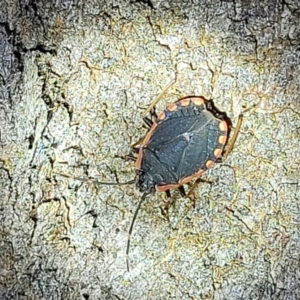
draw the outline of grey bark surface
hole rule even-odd
[[[0,0],[0,299],[286,299],[300,299],[300,196],[299,192],[300,94],[300,1],[155,1],[20,1]],[[134,164],[119,157],[127,155],[131,145],[146,134],[141,117],[148,106],[172,79],[173,83],[157,106],[158,112],[179,98],[189,95],[202,95],[228,114],[234,125],[240,113],[244,113],[244,119],[238,140],[227,160],[207,171],[203,177],[212,183],[200,183],[194,193],[194,202],[172,190],[173,203],[169,210],[169,222],[160,209],[167,197],[161,193],[149,196],[138,216],[131,239],[130,272],[126,270],[125,252],[128,230],[135,208],[142,194],[132,186],[98,186],[57,175],[58,173],[90,179],[125,182],[135,177]]]

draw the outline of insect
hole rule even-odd
[[[206,170],[214,165],[224,155],[224,148],[227,143],[231,124],[225,113],[218,111],[215,107],[212,101],[206,99],[200,96],[189,96],[181,99],[166,107],[166,109],[157,115],[153,113],[154,119],[144,118],[145,123],[149,126],[149,130],[142,142],[133,148],[133,153],[127,156],[135,161],[136,171],[136,179],[123,183],[92,181],[97,184],[116,185],[132,184],[136,183],[137,188],[143,193],[136,209],[129,229],[128,240],[126,249],[127,269],[129,272],[129,258],[130,238],[138,212],[142,204],[148,195],[155,192],[166,192],[170,197],[170,189],[177,188],[183,197],[185,193],[183,185],[194,179],[199,178]],[[237,137],[236,133],[233,138],[234,142]],[[72,177],[76,179],[87,181],[88,180]]]

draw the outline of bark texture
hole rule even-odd
[[[295,0],[229,1],[183,1],[179,0],[119,1],[50,1],[0,0],[0,299],[267,299],[300,299],[300,268],[299,264],[300,230],[299,154],[300,136],[300,2]],[[157,105],[158,112],[171,102],[188,95],[201,95],[209,99],[235,123],[240,113],[244,113],[244,121],[234,149],[226,161],[207,171],[203,177],[212,183],[201,183],[194,192],[194,203],[184,198],[175,190],[172,194],[173,202],[169,210],[169,221],[160,211],[165,194],[152,194],[141,209],[131,239],[130,272],[126,271],[125,252],[128,228],[135,208],[141,196],[134,186],[100,186],[63,177],[58,174],[111,181],[127,181],[134,178],[134,165],[120,158],[128,153],[131,145],[145,134],[141,114],[172,79],[174,82]]]

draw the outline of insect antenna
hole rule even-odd
[[[92,182],[97,185],[97,184],[100,185],[124,185],[133,184],[137,181],[134,179],[126,182],[103,182],[96,180],[91,180],[91,182]]]
[[[130,239],[133,229],[134,224],[139,210],[142,204],[145,200],[147,195],[151,193],[147,192],[145,192],[142,196],[140,202],[139,202],[134,214],[133,219],[132,219],[128,235],[127,245],[126,250],[126,258],[127,270],[129,273],[129,255],[130,243]]]
[[[129,230],[126,251],[126,260],[127,270],[129,273],[129,255],[130,243],[130,239],[133,229],[134,224],[137,217],[137,215],[142,204],[145,200],[147,195],[148,195],[152,192],[145,192],[142,196],[135,211]],[[122,183],[116,182],[104,182],[96,180],[87,179],[78,177],[75,177],[59,173],[54,174],[59,175],[66,178],[70,178],[74,180],[79,180],[77,181],[92,183],[102,185],[121,185],[134,184],[136,181],[136,179],[131,180],[126,182],[120,182]]]
[[[55,174],[66,178],[70,178],[74,180],[77,180],[83,182],[93,183],[97,185],[123,185],[134,184],[136,181],[136,179],[133,179],[129,181],[125,182],[104,182],[96,180],[88,179],[77,177],[75,177],[59,173],[57,173]]]

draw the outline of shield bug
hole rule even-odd
[[[130,244],[130,238],[133,229],[134,223],[141,205],[148,195],[155,192],[166,192],[169,197],[170,195],[169,189],[179,188],[181,195],[185,195],[183,185],[194,179],[199,178],[206,170],[214,165],[224,155],[224,148],[227,142],[231,124],[225,113],[221,112],[215,108],[213,102],[200,96],[188,96],[177,101],[168,106],[159,115],[153,114],[153,119],[144,118],[144,120],[149,127],[149,131],[139,145],[133,147],[133,153],[127,156],[135,160],[136,172],[136,179],[122,183],[92,181],[97,184],[114,185],[120,185],[136,183],[137,187],[143,194],[134,214],[129,230],[126,252],[127,262],[127,268],[129,271],[129,263],[128,259]],[[233,144],[238,135],[234,135],[231,144]],[[82,181],[88,181],[85,179],[72,177]]]

